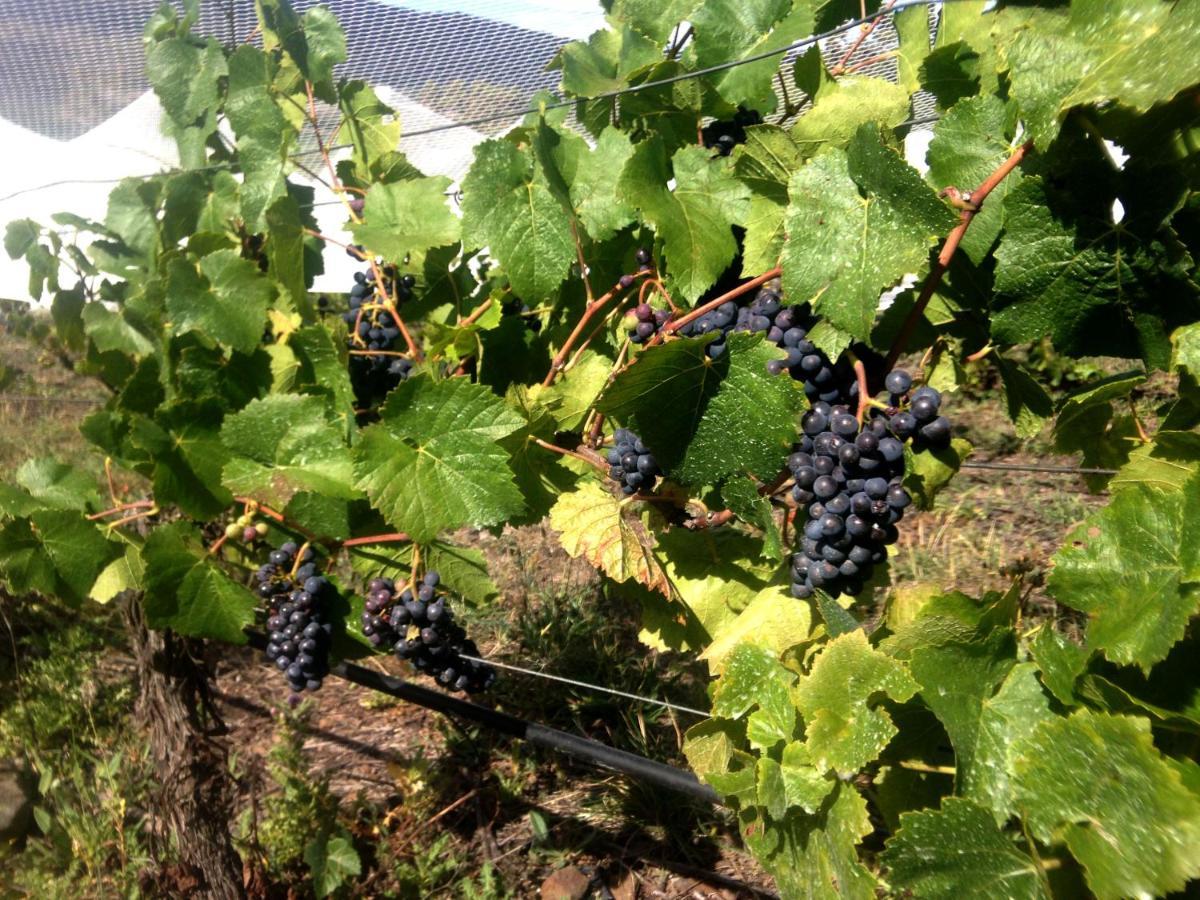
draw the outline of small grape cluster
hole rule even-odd
[[[306,547],[302,553],[294,542],[288,542],[271,552],[266,563],[256,571],[257,593],[268,605],[268,642],[265,655],[285,676],[294,695],[306,689],[312,691],[319,689],[327,672],[332,626],[324,617],[324,608],[332,587],[326,579],[318,574],[313,551]]]
[[[631,343],[638,345],[644,344],[654,336],[670,317],[670,311],[663,309],[655,309],[649,304],[644,302],[637,305],[627,317],[627,335]]]
[[[434,678],[440,685],[454,690],[475,693],[485,690],[494,683],[496,676],[495,668],[463,657],[479,657],[478,649],[454,619],[445,594],[436,592],[441,581],[438,572],[429,571],[415,591],[409,586],[396,596],[394,583],[387,579],[374,579],[370,585],[371,592],[368,602],[376,604],[374,615],[382,619],[387,604],[391,605],[385,616],[390,633],[381,636],[381,643],[391,635],[395,635],[394,651],[397,657],[410,663],[420,672]]]
[[[350,375],[357,402],[363,407],[372,407],[402,381],[408,378],[413,368],[413,360],[393,354],[404,349],[401,330],[385,299],[393,293],[398,304],[411,297],[415,281],[411,274],[396,279],[394,268],[389,267],[383,271],[384,289],[380,291],[373,273],[355,272],[355,283],[349,293],[349,310],[342,316],[349,329],[347,344],[350,350],[361,351],[350,356]]]
[[[871,408],[872,416],[861,426],[848,406],[817,400],[801,421],[803,436],[787,465],[795,481],[791,495],[806,515],[799,537],[799,550],[792,557],[792,594],[800,599],[810,597],[818,587],[832,596],[859,594],[876,566],[887,558],[887,547],[898,539],[897,525],[912,498],[902,484],[904,473],[904,440],[911,437],[929,446],[944,446],[950,439],[949,421],[936,415],[941,396],[926,386],[913,393],[908,410],[900,408],[912,383],[910,375],[897,369],[884,382],[892,397],[888,409]],[[912,410],[918,408],[920,419]]]
[[[640,491],[652,491],[657,479],[662,473],[655,458],[638,436],[627,429],[617,429],[614,434],[614,447],[608,451],[607,459],[610,465],[609,476],[620,485],[622,492],[628,496]]]
[[[761,124],[763,120],[758,111],[739,106],[732,119],[715,121],[703,127],[701,133],[703,145],[709,149],[716,149],[723,157],[731,154],[735,146],[744,142],[746,138],[746,127]]]
[[[232,522],[227,525],[224,533],[227,540],[240,540],[246,543],[251,543],[257,539],[266,536],[269,529],[265,522],[255,522],[253,514],[248,510]]]

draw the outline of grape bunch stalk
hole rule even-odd
[[[301,690],[318,690],[327,672],[332,627],[324,613],[334,587],[317,571],[314,553],[307,547],[302,550],[293,542],[287,542],[269,554],[268,561],[256,571],[257,593],[268,605],[268,642],[265,655],[285,676],[296,700]]]
[[[358,406],[372,408],[391,390],[411,374],[413,363],[408,357],[396,355],[406,349],[399,325],[386,299],[393,294],[399,304],[412,297],[415,279],[411,274],[396,278],[393,268],[382,270],[385,281],[381,289],[372,273],[358,272],[354,274],[355,283],[349,292],[349,309],[342,317],[349,329],[347,345],[352,352],[349,365],[352,385]]]
[[[642,491],[648,492],[653,490],[657,478],[663,474],[655,458],[638,436],[627,429],[617,429],[614,433],[614,446],[608,451],[607,460],[610,465],[609,476],[620,485],[622,492],[627,496]]]
[[[411,586],[396,594],[396,585],[389,579],[377,578],[370,583],[369,610],[371,615],[386,621],[388,632],[374,631],[381,643],[394,636],[394,651],[397,657],[410,663],[421,673],[431,676],[444,687],[473,694],[485,690],[495,682],[496,672],[491,666],[464,657],[478,657],[479,651],[454,618],[445,592],[438,592],[440,577],[437,572],[429,571],[414,591]]]
[[[802,527],[798,516],[798,549],[792,558],[792,595],[808,599],[819,588],[831,596],[860,594],[874,567],[887,559],[887,546],[899,539],[897,526],[912,499],[904,486],[904,441],[912,439],[916,449],[945,447],[950,441],[950,422],[938,414],[941,398],[936,390],[923,386],[908,396],[913,381],[907,373],[896,369],[884,381],[890,396],[887,408],[871,407],[869,419],[861,425],[848,406],[818,400],[801,420],[803,437],[786,463],[794,479],[792,496],[804,514]]]

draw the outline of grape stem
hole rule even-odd
[[[340,544],[343,548],[376,543],[408,542],[412,539],[405,533],[395,533],[387,533],[353,538],[345,540]]]
[[[597,454],[584,446],[575,451],[560,447],[539,438],[534,438],[534,443],[546,450],[577,459],[594,467],[607,475],[608,467]]]
[[[692,518],[684,524],[690,529],[699,530],[717,527],[726,524],[735,518],[735,514],[730,508],[704,516]],[[790,472],[784,468],[772,481],[761,484],[757,489],[760,496],[769,496],[773,494],[790,479]]]
[[[738,286],[703,305],[692,310],[684,316],[666,323],[663,327],[645,346],[650,346],[657,343],[661,343],[663,335],[673,333],[711,310],[752,290],[780,275],[782,270],[778,266]]]
[[[856,376],[859,393],[858,406],[856,412],[856,419],[861,427],[867,410],[871,405],[871,398],[865,366],[861,360],[851,351],[847,349],[846,356],[851,362]]]
[[[977,189],[965,198],[965,204],[960,213],[960,221],[947,237],[937,260],[926,278],[916,302],[908,315],[889,352],[883,370],[890,371],[903,351],[948,267],[967,229],[989,194],[1016,168],[1033,148],[1033,141],[1026,141],[1011,156],[986,178]]]
[[[982,348],[966,356],[964,361],[969,362],[975,362],[983,359],[991,353],[995,348],[990,342],[985,344]]]
[[[846,65],[865,40],[872,34],[876,26],[886,17],[882,14],[891,9],[897,0],[889,0],[880,11],[880,15],[868,23],[862,25],[858,36],[853,42],[840,60],[828,73],[832,76],[838,76],[846,73]],[[864,6],[863,17],[865,18],[866,14]]]
[[[135,509],[142,509],[154,507],[155,503],[153,500],[139,500],[126,503],[118,504],[106,510],[92,514],[86,517],[88,521],[95,521],[110,515]]]
[[[584,258],[582,245],[579,236],[577,222],[575,216],[570,216],[569,223],[572,237],[576,252],[581,277],[585,290],[586,297],[589,304],[594,303],[594,297],[588,275],[588,267]]]
[[[493,297],[488,297],[474,310],[465,318],[460,320],[459,327],[468,326],[475,323],[491,306],[493,302]]]
[[[549,387],[553,382],[556,375],[562,368],[574,344],[579,338],[594,315],[622,289],[619,283],[606,293],[588,304],[582,316],[572,332],[554,357],[548,372],[542,383],[542,387]],[[632,277],[636,278],[646,276],[647,272],[639,272]]]

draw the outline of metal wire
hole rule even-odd
[[[1014,464],[966,461],[961,464],[961,468],[1003,471],[1026,471],[1050,474],[1089,475],[1116,475],[1118,470],[1112,469],[1089,467],[1061,466],[1048,466],[1032,464]]]
[[[634,700],[651,705],[661,706],[705,718],[709,718],[711,713],[663,700],[646,697],[602,686],[496,661],[460,654],[462,658],[469,661],[586,689]]]

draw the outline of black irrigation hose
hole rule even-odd
[[[330,673],[358,685],[446,714],[454,715],[475,722],[500,733],[628,775],[643,782],[681,793],[712,804],[723,803],[714,790],[703,784],[690,772],[585,738],[535,723],[410,682],[350,663],[342,662],[330,667]],[[249,645],[261,650],[267,646],[263,633],[248,631]]]

